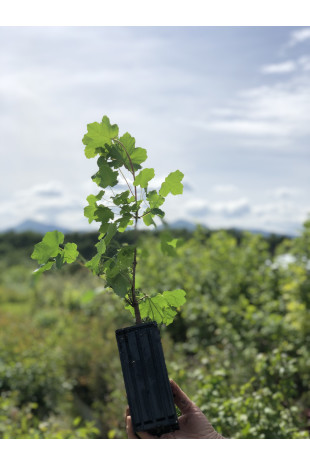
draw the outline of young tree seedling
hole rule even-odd
[[[111,125],[108,117],[104,116],[100,123],[96,122],[87,125],[87,132],[84,136],[85,154],[88,159],[97,157],[98,171],[91,177],[100,189],[98,193],[87,197],[88,204],[84,209],[84,214],[90,223],[98,222],[99,232],[95,255],[84,264],[92,273],[105,280],[105,286],[112,289],[117,295],[125,300],[126,306],[135,318],[136,324],[150,320],[169,325],[173,320],[179,307],[185,303],[185,291],[181,289],[160,293],[150,296],[136,288],[137,245],[121,245],[112,257],[105,255],[107,248],[117,231],[122,233],[129,227],[137,228],[139,221],[143,221],[146,226],[156,225],[154,219],[164,217],[165,213],[162,208],[168,194],[179,195],[183,193],[182,180],[184,176],[178,169],[167,176],[158,191],[155,189],[149,190],[149,182],[155,177],[154,168],[142,168],[142,164],[147,160],[147,153],[145,149],[135,146],[135,139],[127,132],[119,138],[119,127],[115,124]],[[79,256],[76,243],[64,243],[64,234],[58,231],[53,231],[45,234],[41,242],[35,245],[31,258],[35,259],[40,266],[33,274],[39,275],[52,268],[60,269],[64,264],[75,262]],[[164,254],[175,255],[175,250],[181,242],[177,239],[173,239],[169,231],[165,230],[161,233],[161,249]]]

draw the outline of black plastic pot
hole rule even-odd
[[[178,422],[164,357],[159,331],[156,322],[150,322],[116,330],[116,335],[125,385],[134,431],[146,431],[151,434],[159,436],[162,434],[173,431],[179,428]]]

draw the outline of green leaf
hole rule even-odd
[[[117,231],[117,225],[114,223],[109,223],[108,225],[106,234],[104,238],[104,243],[105,241],[106,246],[108,246],[110,242],[116,233]]]
[[[96,202],[97,200],[101,200],[104,194],[104,190],[101,190],[96,196],[91,194],[87,198],[89,205],[84,208],[84,216],[88,219],[89,223],[90,223],[96,219],[95,217],[95,213],[98,207],[97,203]]]
[[[96,254],[92,259],[87,262],[86,262],[85,266],[91,270],[93,271],[93,273],[98,275],[100,271],[101,254]]]
[[[56,269],[61,269],[64,264],[64,257],[63,250],[61,250],[61,251],[56,257],[55,261]]]
[[[100,272],[100,266],[101,258],[104,253],[106,250],[106,244],[103,238],[96,244],[96,247],[98,252],[92,259],[87,262],[85,266],[92,270],[94,274],[99,274]]]
[[[107,277],[110,278],[114,277],[122,271],[126,271],[133,266],[134,252],[134,246],[125,246],[119,250],[109,263],[109,265],[106,270]]]
[[[119,140],[124,145],[126,149],[130,156],[132,154],[135,148],[135,138],[131,136],[127,131]],[[126,159],[127,161],[128,159],[125,153]]]
[[[164,291],[163,294],[164,299],[165,299],[169,306],[172,306],[177,308],[184,304],[186,302],[186,298],[185,297],[186,293],[185,291],[181,289],[176,289],[178,290],[170,291]]]
[[[119,274],[116,275],[112,277],[108,277],[107,280],[107,286],[112,288],[113,290],[119,297],[124,298],[128,292],[128,291],[131,286],[130,282],[127,276],[123,276],[125,275],[119,273]]]
[[[116,169],[120,168],[124,165],[123,150],[120,149],[120,145],[116,142],[114,144],[110,146],[106,146],[105,149],[106,149],[103,155],[109,162],[110,166]]]
[[[161,206],[164,203],[165,199],[165,198],[160,195],[155,191],[157,190],[152,190],[154,191],[150,191],[146,196],[147,199],[150,205],[150,208],[157,208]]]
[[[134,255],[134,246],[123,246],[120,250],[117,255],[117,265],[120,270],[125,269],[132,266],[133,265]]]
[[[167,305],[164,299],[156,299],[156,296],[152,298],[148,297],[143,301],[139,303],[139,308],[141,316],[142,319],[149,318],[153,321],[155,321],[159,324],[162,323],[164,315],[163,314],[163,310]]]
[[[69,263],[73,263],[76,259],[78,257],[79,253],[77,249],[77,245],[74,243],[66,243],[63,252],[63,258],[64,262]]]
[[[87,219],[88,217],[88,222],[90,223],[95,220],[95,215],[94,215],[96,208],[97,210],[97,205],[90,205],[84,208],[84,215]]]
[[[37,276],[41,275],[44,271],[50,270],[55,262],[53,261],[48,261],[48,262],[41,266],[33,272],[33,275]]]
[[[154,170],[153,168],[146,168],[139,172],[139,173],[136,177],[134,182],[133,185],[136,186],[142,186],[140,187],[145,188],[148,186],[148,182],[152,179],[153,179],[155,175]]]
[[[176,171],[169,174],[165,179],[165,180],[162,184],[159,194],[165,197],[170,193],[174,195],[178,195],[183,193],[183,186],[181,182],[184,176],[185,175],[178,170],[176,170]]]
[[[116,144],[116,146],[123,160],[124,165],[131,173],[132,169],[128,156],[129,155],[131,159],[131,156],[135,148],[135,140],[128,132],[123,135],[123,136],[118,139],[122,143],[120,144]],[[135,167],[134,167],[136,169],[140,169]]]
[[[164,314],[163,323],[167,326],[172,323],[177,313],[177,311],[170,307],[166,308],[165,309]]]
[[[42,241],[35,245],[34,250],[30,258],[37,260],[39,264],[45,264],[50,257],[56,257],[60,251],[59,244],[62,244],[64,240],[64,234],[56,230],[51,232],[47,232],[43,238]]]
[[[156,215],[162,218],[165,216],[165,212],[162,210],[158,208],[153,208],[149,211],[153,214],[151,215]]]
[[[99,148],[104,148],[106,144],[111,145],[113,138],[118,138],[118,126],[115,124],[111,125],[108,117],[104,116],[101,123],[95,122],[87,125],[88,132],[84,135],[82,142],[85,146],[85,154],[87,158],[92,158],[96,156],[99,152]]]
[[[155,225],[155,222],[153,220],[153,216],[151,210],[152,209],[147,208],[144,213],[142,217],[143,221],[146,226]]]
[[[147,153],[146,149],[138,147],[136,148],[135,148],[131,155],[131,159],[135,167],[135,165],[136,165],[140,166],[147,158]]]
[[[120,232],[124,232],[128,226],[133,224],[133,220],[131,215],[130,214],[126,214],[117,220],[119,226],[118,227],[118,231]]]
[[[100,187],[105,188],[109,186],[113,187],[114,186],[118,183],[117,179],[118,175],[118,172],[111,169],[108,163],[103,157],[99,157],[97,162],[99,169],[95,176],[95,181]]]
[[[129,155],[135,171],[139,170],[141,167],[141,163],[147,159],[147,154],[145,149],[139,147],[135,148],[135,140],[129,133],[125,133],[119,140],[126,149],[128,156],[124,150],[119,143],[119,150],[123,159],[125,167],[131,172],[132,170],[128,155]]]
[[[143,201],[144,200],[139,200],[132,205],[130,207],[131,212],[137,212],[139,209]]]
[[[177,312],[174,308],[171,307],[165,298],[160,294],[156,294],[158,295],[152,297],[148,297],[143,301],[139,305],[140,313],[142,319],[149,318],[154,321],[155,321],[159,324],[163,323],[167,325],[171,324]]]
[[[112,197],[113,203],[118,206],[122,205],[123,204],[128,204],[129,202],[128,198],[130,193],[128,189],[127,191],[125,191]]]
[[[111,210],[111,209],[105,206],[101,205],[99,205],[96,209],[94,213],[94,217],[95,221],[104,223],[108,223],[110,219],[112,219],[114,218],[114,214]]]
[[[101,124],[103,128],[104,132],[110,139],[114,139],[118,137],[119,128],[118,127],[116,124],[111,125],[110,122],[109,118],[105,115],[106,116],[103,116]]]
[[[180,239],[173,239],[170,241],[166,243],[174,248],[176,248],[178,244],[179,240]]]
[[[102,239],[94,246],[96,246],[98,253],[98,254],[102,255],[106,250],[106,243],[104,239]]]
[[[160,234],[161,248],[162,252],[166,255],[171,256],[177,256],[175,249],[177,242],[175,242],[170,232],[166,230],[165,230]]]

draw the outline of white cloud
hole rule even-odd
[[[279,124],[271,125],[269,121],[264,121],[245,119],[235,119],[231,120],[227,120],[210,122],[210,124],[204,127],[209,130],[222,133],[237,134],[248,136],[285,136],[287,132],[288,128],[283,125]]]
[[[281,199],[279,200],[286,199],[290,199],[296,197],[296,195],[298,195],[300,191],[299,190],[295,188],[285,187],[280,187],[275,189],[270,192],[270,196],[276,199]]]
[[[310,56],[303,56],[298,59],[298,63],[302,68],[305,71],[309,71],[310,69]]]
[[[261,68],[261,74],[274,74],[278,75],[291,73],[295,71],[297,72],[310,71],[310,56],[304,55],[294,60],[284,62],[265,65]],[[226,116],[229,116],[229,112],[227,112]]]
[[[81,139],[86,130],[86,123],[99,120],[103,114],[109,115],[111,122],[119,124],[121,134],[127,130],[136,137],[137,145],[148,148],[150,167],[155,167],[156,177],[149,187],[158,189],[167,174],[177,168],[184,172],[186,181],[196,188],[194,192],[184,185],[184,196],[168,196],[165,205],[168,222],[184,217],[186,201],[197,194],[208,199],[208,204],[203,199],[191,208],[207,212],[206,219],[212,221],[212,227],[221,222],[223,226],[260,224],[265,218],[253,215],[252,201],[240,200],[241,195],[259,197],[263,184],[258,182],[262,169],[263,161],[267,160],[267,181],[276,179],[275,185],[297,185],[300,177],[305,190],[300,202],[307,203],[307,161],[303,155],[309,144],[310,110],[309,56],[281,58],[295,64],[295,72],[290,74],[286,63],[286,74],[271,56],[271,51],[277,47],[276,40],[266,46],[264,31],[257,42],[257,32],[240,28],[223,30],[216,40],[212,40],[213,29],[192,30],[121,28],[18,28],[0,31],[0,37],[6,46],[0,49],[0,129],[3,155],[1,163],[1,227],[15,224],[30,217],[45,222],[56,221],[68,228],[92,227],[83,216],[86,196],[99,190],[88,178],[97,170],[96,160],[85,160]],[[285,153],[286,160],[290,159],[292,168],[286,171],[281,164],[280,175],[275,167],[279,162],[278,153],[267,150],[273,147],[294,148]],[[295,199],[280,191],[268,200]],[[269,76],[257,72],[262,64],[279,68],[269,68]],[[236,93],[248,86],[249,79],[257,83],[255,88]],[[203,134],[190,122],[197,117],[196,127],[207,129]],[[304,41],[306,33],[299,33],[294,40]],[[242,194],[232,186],[230,181],[242,186]],[[24,191],[8,197],[13,187]],[[278,214],[266,220],[284,221]],[[250,53],[254,43],[258,48],[255,54]],[[268,56],[268,60],[257,62],[260,56]],[[62,184],[52,183],[57,178]],[[231,40],[227,41],[227,30]]]
[[[310,79],[301,76],[286,82],[262,86],[239,92],[236,98],[232,100],[229,106],[225,107],[227,116],[217,117],[212,113],[206,121],[199,121],[194,124],[208,131],[239,136],[238,142],[271,147],[289,147],[301,137],[310,135]]]
[[[310,39],[310,28],[308,27],[304,28],[301,28],[297,29],[291,33],[290,39],[288,45],[291,47]]]
[[[212,188],[215,193],[220,194],[230,194],[238,191],[239,190],[237,186],[230,184],[225,184],[221,185],[216,185]]]
[[[54,181],[53,182],[49,182],[45,184],[41,184],[32,186],[29,188],[21,191],[17,191],[16,195],[19,197],[25,198],[30,197],[30,198],[35,197],[59,197],[63,195],[64,193],[64,189],[60,182]]]
[[[204,217],[212,215],[219,216],[223,218],[242,217],[250,212],[250,207],[248,199],[244,198],[241,198],[233,201],[221,202],[211,202],[205,201],[201,199],[193,199],[187,202],[185,206],[185,210],[190,216],[197,217]]]
[[[0,228],[5,229],[11,227],[27,219],[31,219],[48,224],[52,223],[74,229],[79,226],[80,222],[77,227],[75,222],[72,223],[72,217],[75,218],[77,211],[83,223],[87,226],[83,217],[83,209],[86,204],[80,191],[75,193],[68,188],[55,181],[51,181],[45,185],[40,184],[32,186],[30,188],[17,191],[5,202],[0,210],[0,214],[2,218]]]
[[[264,74],[281,74],[290,73],[296,70],[296,65],[294,61],[287,61],[285,62],[272,64],[266,65],[261,68],[261,72]]]
[[[183,210],[185,214],[185,219],[207,225],[212,228],[226,228],[231,227],[245,229],[263,230],[283,234],[299,234],[301,225],[305,220],[310,209],[310,204],[308,207],[300,203],[300,198],[295,198],[301,192],[296,188],[280,187],[267,192],[263,199],[247,197],[242,197],[235,200],[230,200],[221,202],[206,200],[202,198],[192,197],[185,201]]]

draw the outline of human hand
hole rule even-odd
[[[151,435],[146,432],[138,432],[139,438],[134,432],[129,409],[128,406],[125,413],[126,427],[127,434],[129,439],[210,439],[224,439],[221,435],[216,432],[209,421],[202,412],[187,396],[173,380],[170,381],[175,403],[181,411],[181,416],[178,418],[180,429],[173,432],[164,434],[159,437]]]

